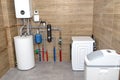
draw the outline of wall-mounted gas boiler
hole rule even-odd
[[[16,17],[17,18],[31,18],[32,16],[32,0],[14,0],[15,9]]]

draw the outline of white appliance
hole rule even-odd
[[[93,52],[89,54],[85,57],[85,65],[86,63],[85,72],[85,80],[119,80],[119,76],[120,60],[120,55],[117,54],[116,51],[107,49],[105,50],[100,50]]]
[[[31,18],[32,16],[32,0],[14,0],[15,9],[16,17],[17,18]]]
[[[15,36],[17,37],[14,37],[15,49],[16,54],[17,66],[19,70],[28,70],[34,67],[35,65],[34,54],[33,41],[33,37],[31,36],[21,36],[23,37],[19,36]]]
[[[34,22],[39,22],[40,20],[38,19],[40,19],[39,15],[39,11],[37,10],[36,10],[35,9],[33,18]]]
[[[71,55],[72,59],[72,69],[75,70],[84,70],[84,60],[85,56],[91,52],[93,52],[93,43],[94,41],[91,37],[87,36],[76,36],[72,37],[72,57]]]

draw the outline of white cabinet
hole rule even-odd
[[[72,45],[72,69],[75,70],[84,70],[84,59],[86,55],[93,51],[93,43],[94,41],[91,37],[87,36],[75,36],[77,37],[72,37],[72,42],[73,40]]]

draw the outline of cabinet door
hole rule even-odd
[[[73,42],[72,56],[72,66],[74,70],[84,70],[84,59],[87,54],[91,52],[92,52],[90,44],[74,43]]]

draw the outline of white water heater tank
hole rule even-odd
[[[14,38],[15,48],[16,56],[17,64],[17,68],[20,70],[28,70],[34,67],[35,66],[34,53],[33,40],[33,36],[15,36]]]
[[[17,18],[31,18],[32,16],[32,0],[14,0],[15,9],[16,17]]]

